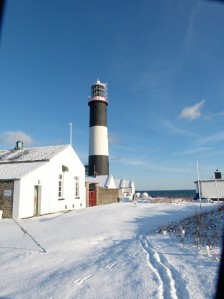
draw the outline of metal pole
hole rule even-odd
[[[201,208],[201,191],[200,184],[199,175],[199,171],[198,160],[197,162],[197,170],[198,184],[199,199],[200,203],[200,210]]]
[[[72,147],[72,123],[69,123],[70,129],[70,144]]]
[[[217,180],[215,178],[215,184],[216,188],[217,200],[219,204],[219,196],[218,191]]]

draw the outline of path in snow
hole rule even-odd
[[[140,235],[139,242],[142,248],[145,252],[147,256],[147,265],[152,272],[154,273],[159,285],[157,292],[157,298],[176,299],[181,298],[181,297],[186,299],[190,298],[189,294],[184,285],[184,283],[181,278],[181,274],[176,271],[169,263],[166,258],[163,254],[158,252],[143,235]]]

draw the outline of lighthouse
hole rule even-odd
[[[107,95],[107,85],[97,80],[91,87],[91,95],[88,100],[88,104],[90,108],[89,134],[89,151],[88,174],[89,176],[104,175],[108,175],[109,173],[108,135],[107,122],[107,108],[108,104]]]

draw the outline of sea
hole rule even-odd
[[[142,193],[144,192],[148,193],[149,196],[156,197],[175,197],[179,198],[179,197],[183,198],[188,197],[195,197],[196,191],[194,190],[160,190],[154,191],[148,190],[144,190],[139,191],[136,191],[136,193],[138,192]]]

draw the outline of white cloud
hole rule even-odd
[[[179,154],[182,155],[192,155],[200,153],[205,152],[211,151],[213,149],[210,147],[197,147],[199,148],[195,148],[184,151],[181,153]]]
[[[219,111],[221,112],[209,113],[206,115],[204,115],[205,119],[207,120],[211,120],[218,117],[223,117],[224,115],[224,111]]]
[[[31,145],[34,143],[33,139],[29,135],[24,132],[20,131],[6,131],[8,132],[4,132],[0,137],[0,142],[2,145],[9,146],[15,146],[17,141],[19,140],[23,142],[25,146],[30,145]]]
[[[217,133],[216,133],[212,135],[202,138],[201,138],[197,140],[197,144],[203,145],[206,144],[214,144],[216,143],[224,140],[224,132],[219,132]]]
[[[118,161],[122,164],[135,167],[136,169],[138,168],[145,172],[145,169],[152,171],[161,172],[165,172],[173,174],[174,173],[184,173],[189,172],[185,167],[177,168],[176,166],[176,168],[172,166],[164,166],[163,163],[159,164],[155,163],[153,163],[144,159],[129,159],[123,158]]]
[[[191,51],[193,45],[196,37],[197,35],[196,31],[198,18],[198,14],[201,10],[201,6],[199,2],[197,1],[192,1],[191,5],[189,7],[190,11],[189,9],[188,14],[187,12],[188,18],[187,23],[185,28],[186,30],[185,38],[185,42],[184,47],[186,51]]]
[[[161,121],[164,126],[169,132],[170,133],[176,135],[182,135],[191,136],[195,136],[195,133],[189,130],[182,129],[178,127],[175,126],[171,121],[167,120],[162,120],[164,121]]]
[[[110,133],[108,137],[108,140],[109,144],[116,144],[120,142],[120,139],[116,134]]]
[[[205,100],[203,100],[199,102],[192,106],[186,107],[183,109],[179,116],[181,118],[185,118],[191,120],[193,120],[201,117],[201,110],[204,104]]]
[[[145,161],[137,159],[132,159],[134,160],[130,159],[122,159],[122,162],[127,165],[138,166],[145,166]]]
[[[111,160],[116,161],[120,160],[123,158],[120,156],[111,156],[110,154],[110,161],[113,161]]]

